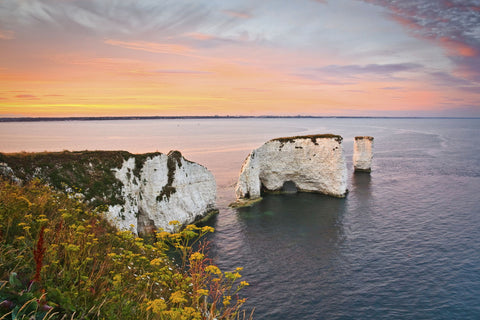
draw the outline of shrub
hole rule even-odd
[[[118,231],[103,219],[99,208],[92,210],[74,198],[54,191],[36,180],[22,187],[0,180],[0,294],[0,319],[234,319],[240,317],[240,310],[245,300],[239,297],[238,291],[249,284],[240,280],[239,268],[232,272],[221,272],[206,255],[207,244],[201,239],[206,233],[213,232],[213,228],[190,225],[176,233],[171,234],[159,231],[150,243],[128,231]]]

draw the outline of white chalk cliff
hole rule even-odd
[[[354,151],[353,158],[354,170],[356,171],[371,172],[371,168],[373,156],[373,142],[374,138],[370,136],[357,136],[354,140]]]
[[[317,192],[337,197],[344,197],[347,191],[347,170],[343,152],[341,136],[329,134],[320,135],[303,136],[273,139],[251,152],[244,162],[241,170],[236,188],[237,199],[255,199],[260,197],[262,188],[268,191],[281,191],[288,185],[293,183],[298,191]]]
[[[136,233],[144,233],[154,229],[161,228],[167,231],[174,231],[174,227],[168,223],[175,220],[183,224],[191,223],[210,212],[215,211],[216,191],[216,182],[211,172],[201,165],[187,160],[177,151],[171,151],[168,155],[160,154],[146,159],[138,176],[133,173],[136,165],[134,157],[125,160],[121,168],[117,169],[114,176],[123,183],[121,192],[125,201],[124,205],[109,206],[107,216],[115,225],[121,229],[131,230]]]

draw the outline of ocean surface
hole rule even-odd
[[[248,298],[247,309],[255,308],[255,319],[480,319],[480,119],[326,119],[228,119],[85,121],[0,123],[0,152],[82,150],[125,150],[135,153],[158,151],[180,150],[186,158],[204,165],[212,171],[217,179],[219,215],[210,222],[217,230],[210,238],[212,244],[211,253],[217,263],[225,270],[243,267],[243,279],[252,285],[243,291]],[[332,133],[344,136],[343,144],[349,172],[349,193],[344,200],[316,194],[267,195],[261,202],[249,208],[231,209],[227,205],[234,200],[234,185],[243,161],[250,152],[271,138],[316,133]],[[353,138],[357,135],[375,136],[373,170],[371,174],[354,174],[352,168]]]

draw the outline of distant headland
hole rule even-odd
[[[422,117],[406,116],[402,117],[384,116],[323,116],[301,115],[290,116],[286,115],[285,116],[279,115],[266,115],[256,116],[240,115],[234,116],[226,115],[224,116],[218,115],[212,116],[103,116],[95,117],[97,116],[67,117],[0,117],[0,122],[34,122],[57,121],[94,121],[129,120],[153,120],[186,119],[296,119],[311,118],[326,119],[330,118],[335,119],[465,119],[465,117]]]

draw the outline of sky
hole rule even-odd
[[[282,115],[347,116],[437,116],[480,117],[480,0],[98,0],[0,0],[0,117],[89,116]]]

